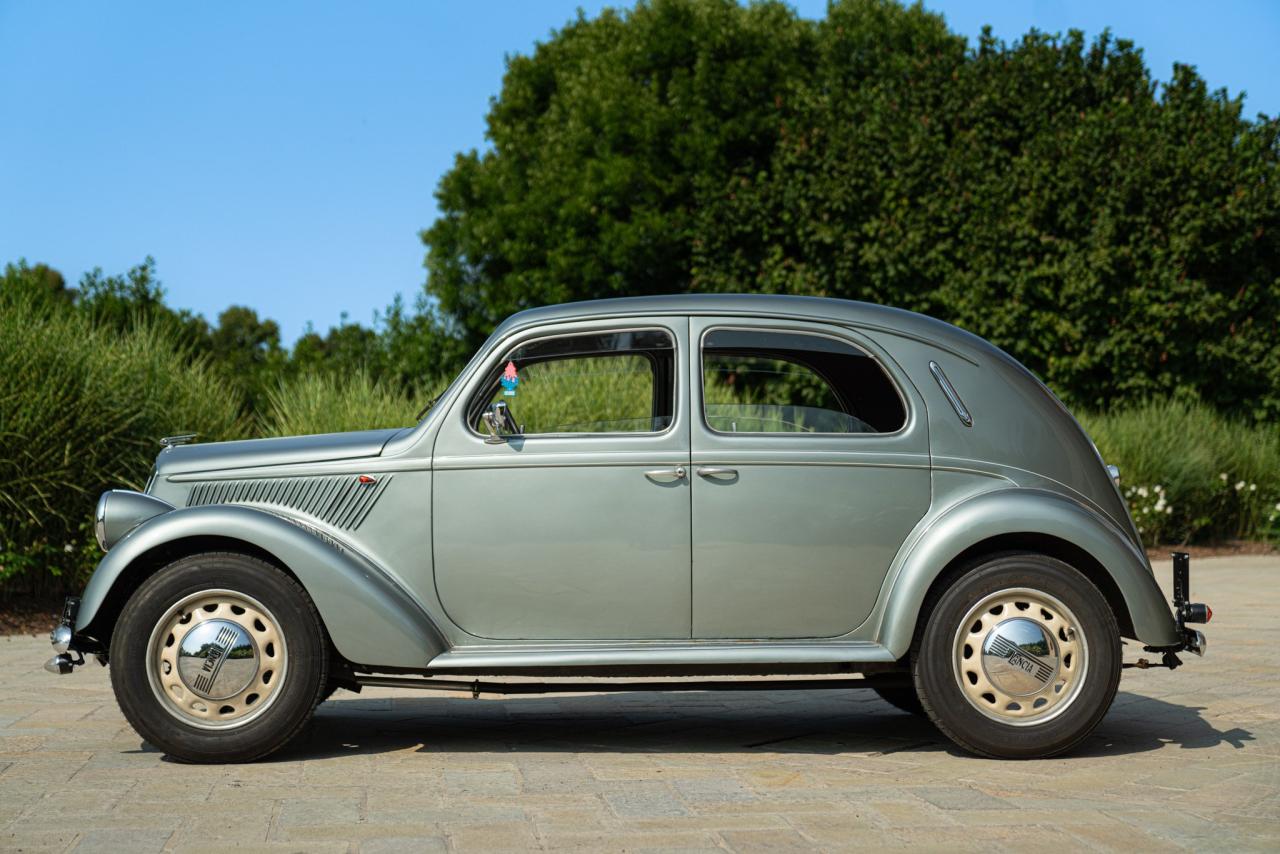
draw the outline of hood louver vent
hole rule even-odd
[[[339,475],[290,478],[216,481],[209,481],[196,484],[189,495],[187,506],[222,504],[262,505],[290,509],[336,528],[351,530],[358,529],[392,479],[392,475],[384,475],[371,482],[362,482],[359,475]]]

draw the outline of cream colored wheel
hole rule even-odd
[[[288,651],[284,636],[274,615],[254,598],[232,590],[218,589],[196,592],[175,603],[155,625],[148,644],[146,660],[148,681],[162,708],[182,722],[202,729],[229,729],[239,727],[258,717],[270,707],[287,675]]]
[[[1043,723],[1057,717],[1074,702],[1087,676],[1089,661],[1088,642],[1074,614],[1058,599],[1038,590],[1012,587],[984,597],[968,611],[955,633],[953,667],[961,692],[971,705],[986,717],[1004,724],[1026,726]]]

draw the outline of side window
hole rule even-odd
[[[673,338],[664,330],[633,330],[544,338],[524,343],[502,357],[470,413],[471,426],[483,434],[482,414],[493,402],[505,402],[522,435],[578,433],[631,433],[662,432],[671,425],[674,413],[675,348]]]
[[[703,402],[705,422],[711,430],[727,433],[814,433],[837,434],[894,432],[903,426],[907,415],[895,386],[876,361],[857,347],[825,336],[791,332],[713,328],[704,335],[702,343]]]

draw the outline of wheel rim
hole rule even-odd
[[[960,688],[967,701],[984,716],[1004,724],[1023,726],[1044,723],[1065,711],[1078,695],[1086,676],[1089,662],[1087,640],[1074,614],[1059,600],[1043,592],[1025,588],[1012,588],[988,595],[972,607],[958,626],[954,646],[954,671]]]
[[[288,657],[284,636],[274,615],[258,601],[242,593],[221,589],[196,592],[174,604],[156,624],[150,637],[147,654],[147,674],[153,692],[166,711],[186,724],[205,729],[228,729],[242,726],[264,713],[278,694],[286,676]]]

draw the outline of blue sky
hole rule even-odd
[[[94,265],[118,273],[153,254],[172,303],[213,317],[228,304],[246,304],[279,321],[288,344],[311,322],[323,331],[343,314],[366,323],[399,292],[412,300],[426,279],[418,232],[435,218],[434,188],[456,152],[482,146],[488,99],[499,91],[505,54],[526,52],[583,7],[589,16],[608,3],[548,0],[538,2],[181,4],[28,3],[0,0],[0,252],[0,263],[23,258],[50,263],[73,282]],[[1107,26],[1141,46],[1156,77],[1167,80],[1174,60],[1195,64],[1212,87],[1247,92],[1246,111],[1280,114],[1280,3],[1082,0],[1078,2],[933,2],[924,5],[944,14],[953,30],[973,38],[987,22],[1001,38],[1014,39],[1032,27],[1052,32],[1078,27],[1091,37]],[[794,3],[806,17],[822,16],[826,2]]]

